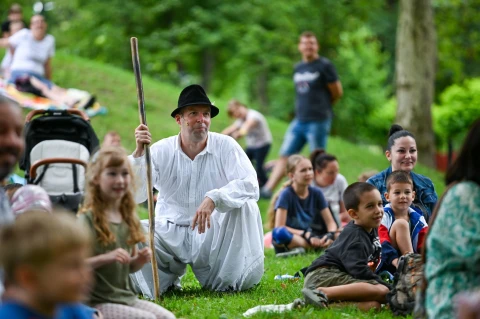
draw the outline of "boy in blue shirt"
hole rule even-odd
[[[17,218],[14,224],[3,228],[0,233],[0,263],[5,272],[6,286],[5,302],[0,306],[0,318],[33,319],[89,319],[93,318],[91,310],[79,304],[85,298],[92,279],[90,271],[85,261],[89,255],[90,239],[88,231],[78,224],[73,216],[62,213],[51,214],[46,212],[32,211],[24,213]]]

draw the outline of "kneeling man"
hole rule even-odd
[[[263,274],[264,268],[263,234],[260,214],[257,202],[259,195],[259,187],[255,170],[240,145],[231,137],[215,133],[209,132],[211,119],[219,113],[219,109],[212,104],[201,86],[192,85],[187,87],[181,92],[177,107],[171,114],[181,129],[179,134],[159,141],[151,146],[152,180],[154,187],[159,191],[156,207],[155,236],[155,250],[159,270],[160,288],[162,292],[170,288],[180,287],[180,277],[185,274],[187,264],[189,264],[202,287],[218,291],[238,291],[250,288],[259,282]],[[151,143],[151,135],[146,126],[141,125],[135,130],[136,142],[136,149],[131,158],[137,174],[137,202],[144,202],[147,197],[146,168],[143,145]],[[145,296],[153,297],[153,288],[151,265],[147,264],[143,269],[132,276],[136,285]],[[143,225],[148,229],[148,221],[142,221]]]

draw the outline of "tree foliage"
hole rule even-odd
[[[310,30],[316,33],[321,45],[320,54],[330,59],[336,65],[346,93],[335,107],[334,133],[353,140],[379,143],[387,133],[381,123],[372,123],[372,118],[379,114],[388,113],[392,104],[387,103],[394,93],[394,69],[398,0],[330,0],[278,1],[256,0],[247,1],[219,0],[110,0],[106,1],[88,0],[54,0],[55,9],[46,13],[50,32],[56,37],[57,48],[73,54],[122,67],[131,71],[131,61],[129,39],[133,35],[139,38],[142,72],[161,80],[180,85],[196,82],[205,85],[211,93],[224,98],[235,97],[271,115],[284,119],[290,119],[294,109],[293,65],[301,59],[297,50],[298,36],[302,31]],[[436,77],[436,101],[444,88],[474,76],[480,76],[480,58],[479,23],[476,14],[480,8],[480,0],[433,0],[439,49]],[[4,0],[2,10],[14,2],[21,3],[28,19],[35,0]]]

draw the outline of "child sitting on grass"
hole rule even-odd
[[[285,184],[283,189],[272,200],[269,212],[269,222],[271,227],[274,227],[272,233],[272,242],[278,257],[304,252],[306,248],[326,248],[331,244],[334,238],[337,227],[335,221],[321,190],[317,187],[311,186],[314,176],[312,165],[310,160],[300,155],[293,155],[288,158],[287,165],[287,173],[290,180]]]
[[[132,289],[129,274],[137,271],[146,263],[150,261],[152,251],[147,247],[137,250],[136,244],[145,241],[145,237],[136,213],[136,205],[134,200],[132,180],[133,172],[125,151],[119,147],[110,146],[101,148],[93,157],[87,169],[85,201],[79,217],[94,236],[94,256],[87,259],[95,274],[95,284],[88,303],[101,311],[105,319],[165,319],[176,318],[172,313],[155,303],[138,299]]]
[[[87,230],[76,222],[75,218],[69,214],[59,212],[54,214],[38,211],[30,211],[19,215],[14,224],[4,227],[0,233],[0,262],[5,272],[5,278],[7,282],[7,291],[6,302],[0,306],[0,318],[31,319],[92,319],[92,313],[87,311],[86,307],[79,307],[77,303],[85,298],[92,279],[90,270],[85,261],[90,252],[90,238]]]
[[[303,291],[305,302],[321,308],[327,307],[329,302],[351,302],[362,310],[368,310],[372,308],[380,308],[381,304],[386,302],[386,296],[390,289],[389,285],[378,276],[373,271],[380,258],[381,248],[377,233],[377,228],[380,224],[383,216],[383,203],[379,192],[372,184],[358,182],[350,185],[345,191],[343,199],[349,215],[352,219],[345,227],[331,247],[327,249],[323,255],[318,258],[307,268]]]
[[[428,228],[425,218],[420,214],[410,207],[415,197],[412,180],[408,172],[402,171],[394,171],[388,177],[386,181],[387,187],[387,191],[384,195],[389,204],[385,205],[383,219],[378,231],[382,248],[382,255],[381,262],[378,268],[378,272],[387,271],[394,275],[398,266],[398,258],[408,253],[420,253],[424,243]]]

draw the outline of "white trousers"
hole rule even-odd
[[[172,286],[180,286],[180,277],[186,273],[186,265],[189,264],[202,287],[217,291],[239,291],[251,288],[260,281],[264,271],[264,255],[262,223],[257,203],[251,200],[239,209],[234,209],[226,213],[213,212],[211,216],[211,227],[202,234],[198,234],[198,228],[193,229],[185,225],[178,225],[160,218],[155,223],[155,249],[161,292],[165,291]],[[149,263],[137,272],[131,275],[132,280],[137,290],[153,300],[153,284],[151,264]],[[143,220],[142,224],[148,231],[148,220]]]

